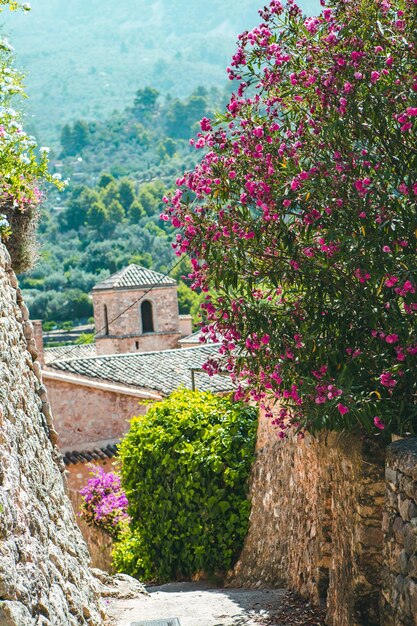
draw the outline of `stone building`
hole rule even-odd
[[[107,278],[92,289],[95,326],[97,334],[96,341],[97,354],[112,354],[132,352],[144,352],[176,348],[180,339],[192,333],[191,316],[179,316],[176,280],[154,271],[132,264]]]
[[[188,348],[142,353],[133,353],[62,358],[48,362],[50,358],[49,350],[45,350],[47,363],[44,369],[44,376],[56,417],[56,425],[61,449],[65,451],[105,446],[119,440],[128,430],[130,417],[146,412],[148,404],[162,399],[180,386],[191,389],[194,384],[199,390],[225,394],[233,388],[228,376],[209,376],[201,370],[207,359],[215,358],[218,348],[217,343]]]

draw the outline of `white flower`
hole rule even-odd
[[[25,154],[21,154],[20,157],[20,161],[24,163],[25,164],[30,164],[30,158]]]
[[[60,173],[54,173],[52,177],[55,180],[61,180],[62,176]]]
[[[46,147],[44,146],[39,148],[39,152],[42,153],[48,154],[50,151],[49,147]]]
[[[22,7],[25,11],[29,11],[31,10],[31,6],[30,3],[24,3],[23,2]]]
[[[9,223],[6,216],[4,214],[0,214],[0,228],[5,228],[9,227]]]
[[[6,38],[5,38],[1,40],[0,41],[0,46],[9,51],[13,51],[14,49]]]

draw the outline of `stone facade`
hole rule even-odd
[[[4,247],[0,245],[0,509],[0,625],[8,626],[97,626],[103,623],[104,616],[96,593],[94,580],[89,568],[89,554],[75,521],[73,510],[65,491],[60,458],[57,448],[50,407],[42,381],[34,337],[33,327],[28,318],[28,311],[22,301],[15,276],[10,266],[10,259]]]
[[[384,450],[378,444],[333,433],[323,433],[316,438],[308,436],[302,441],[280,441],[267,419],[260,417],[256,459],[253,469],[251,483],[252,508],[249,532],[241,556],[229,581],[231,585],[266,586],[288,586],[315,603],[327,602],[327,623],[332,626],[377,626],[379,622],[379,595],[382,558],[382,510],[384,499]]]
[[[133,289],[101,290],[92,292],[94,309],[95,327],[100,332],[96,339],[97,354],[115,354],[131,352],[145,352],[176,348],[181,335],[179,322],[177,288],[176,286],[165,286],[152,289],[151,293],[145,296],[145,288]],[[141,308],[144,300],[137,302],[142,296],[151,304],[152,308],[154,332],[142,333]],[[126,310],[115,322],[111,321]]]
[[[90,526],[80,518],[79,514],[82,498],[79,493],[79,489],[86,485],[87,481],[90,476],[88,466],[81,466],[85,468],[85,479],[83,483],[78,486],[76,490],[70,487],[75,483],[71,482],[74,475],[71,465],[71,470],[68,477],[69,496],[77,516],[77,523],[88,546],[91,559],[91,566],[112,574],[115,573],[112,563],[112,558],[111,554],[113,547],[113,540],[111,536],[96,526]],[[111,467],[105,465],[105,471],[111,471]],[[94,465],[102,464],[95,461]]]
[[[90,463],[78,463],[67,465],[65,473],[68,492],[73,505],[75,502],[79,503],[78,499],[73,498],[73,494],[77,493],[86,485],[88,480],[91,476]],[[93,460],[91,464],[102,467],[107,472],[115,471],[115,463],[114,459],[108,459],[106,460]],[[78,505],[73,507],[76,513],[78,512]]]
[[[382,602],[382,626],[417,626],[417,439],[410,438],[393,443],[388,447],[387,454],[386,481],[387,485],[386,494],[386,503],[383,526],[384,534],[384,555]]]
[[[193,322],[192,317],[191,315],[187,315],[183,314],[185,315],[179,315],[179,328],[181,336],[185,338],[186,337],[191,335],[193,331]]]
[[[50,371],[44,371],[44,377],[48,387],[48,392],[55,416],[55,425],[59,435],[59,444],[61,448],[70,448],[81,449],[79,444],[89,446],[98,442],[119,440],[129,430],[129,420],[137,415],[146,413],[147,407],[146,402],[160,399],[160,396],[124,386],[97,381]]]

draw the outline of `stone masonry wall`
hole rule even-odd
[[[112,565],[112,558],[113,540],[110,535],[96,526],[92,526],[83,521],[78,514],[80,509],[82,498],[77,490],[71,489],[69,480],[69,489],[68,493],[77,517],[77,523],[87,544],[91,558],[91,566],[109,573],[116,573]],[[86,486],[87,478],[83,486]],[[110,471],[108,467],[105,471]]]
[[[417,438],[411,438],[395,442],[388,447],[387,454],[386,480],[387,486],[383,528],[384,532],[384,553],[383,586],[381,603],[382,626],[417,626]]]
[[[107,391],[100,388],[86,387],[81,384],[64,382],[45,372],[50,400],[55,418],[55,426],[59,436],[59,445],[63,448],[69,448],[80,443],[84,444],[108,440],[111,441],[118,440],[129,430],[129,420],[134,416],[146,413],[147,407],[143,404],[144,400],[134,395],[129,395],[114,391]]]
[[[143,335],[131,335],[126,337],[112,336],[96,338],[96,348],[97,354],[102,355],[151,352],[178,348],[178,343],[181,338],[180,333],[158,333],[156,332]]]
[[[4,247],[0,246],[0,512],[0,625],[8,626],[97,626],[103,623],[103,615],[89,568],[89,556],[80,532],[75,522],[73,511],[65,491],[60,458],[55,445],[56,439],[50,408],[42,382],[32,327],[28,319],[28,311],[22,301],[15,276],[10,266],[10,258]]]
[[[327,600],[327,623],[333,626],[377,626],[379,622],[379,595],[382,558],[382,509],[384,498],[384,450],[378,445],[334,433],[324,433],[316,438],[308,436],[302,441],[292,440],[280,441],[268,420],[261,416],[259,424],[257,451],[251,482],[252,509],[249,532],[240,559],[230,580],[230,585],[269,586],[287,586],[316,603]]]

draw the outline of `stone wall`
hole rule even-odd
[[[186,337],[192,334],[193,330],[193,321],[192,316],[187,314],[182,314],[184,315],[179,315],[179,325],[180,333],[182,338]]]
[[[88,547],[91,559],[91,567],[100,569],[109,573],[116,573],[112,565],[112,559],[111,554],[113,547],[113,539],[106,532],[95,526],[90,526],[80,518],[78,514],[80,509],[82,499],[78,491],[69,488],[69,496],[77,516],[77,523],[86,542]]]
[[[256,461],[253,468],[251,484],[252,508],[249,531],[241,557],[230,580],[230,585],[269,586],[289,586],[315,603],[327,601],[327,623],[333,626],[377,626],[379,622],[379,595],[382,558],[382,510],[384,499],[384,449],[375,443],[332,433],[324,433],[316,438],[308,436],[301,442],[296,440],[280,441],[268,420],[260,416]]]
[[[90,463],[83,463],[79,463],[67,465],[65,473],[68,492],[69,492],[71,501],[74,503],[75,501],[71,494],[73,492],[77,492],[86,485],[91,475]],[[96,460],[92,461],[92,465],[102,467],[107,472],[117,471],[117,463],[114,458],[109,458],[105,460]],[[75,507],[74,507],[75,513],[79,510]]]
[[[178,342],[181,338],[180,333],[169,333],[155,332],[141,335],[116,336],[116,335],[104,337],[99,336],[95,339],[97,355],[104,355],[133,353],[152,352],[179,348]]]
[[[382,626],[417,626],[417,439],[412,438],[394,442],[388,447],[387,454],[386,480],[387,484],[383,529],[384,533],[384,557],[382,603]]]
[[[111,441],[118,440],[129,430],[129,421],[132,417],[146,412],[147,407],[144,403],[150,400],[150,394],[142,393],[136,389],[123,388],[119,386],[97,382],[54,372],[45,371],[44,376],[48,386],[48,392],[55,419],[55,426],[59,436],[59,445],[63,448],[77,448],[77,444],[95,443],[106,440]],[[155,393],[155,399],[160,398]]]
[[[103,614],[95,590],[95,584],[89,569],[89,554],[75,521],[73,510],[65,491],[60,458],[55,445],[56,439],[50,408],[42,382],[33,333],[33,327],[28,318],[28,311],[22,301],[15,276],[10,266],[10,259],[4,247],[0,245],[0,509],[0,624],[4,626],[97,626],[103,622]]]

